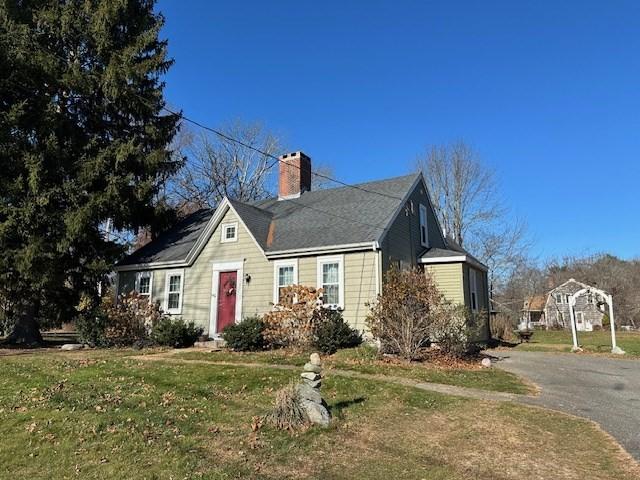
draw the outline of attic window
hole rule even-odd
[[[427,222],[427,209],[425,205],[421,204],[419,206],[420,234],[420,238],[422,247],[428,247],[429,245],[428,233]]]
[[[237,233],[238,226],[237,222],[235,223],[229,223],[221,225],[221,243],[232,242],[237,241]]]

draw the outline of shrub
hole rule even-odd
[[[417,269],[401,271],[393,268],[387,273],[384,291],[373,305],[367,319],[367,323],[373,336],[381,341],[381,353],[396,353],[409,361],[418,358],[421,349],[428,345],[433,325],[437,317],[442,314],[443,296],[437,289],[431,278],[423,272]]]
[[[95,308],[90,310],[81,312],[75,320],[75,327],[78,334],[78,338],[79,342],[95,347],[106,347],[108,344],[105,333],[109,321],[103,311],[99,308]]]
[[[176,348],[184,348],[193,346],[195,342],[203,332],[202,327],[196,327],[193,322],[186,322],[180,319],[173,319],[169,317],[162,317],[154,326],[151,333],[151,340],[156,344],[164,346],[170,346]]]
[[[228,325],[222,332],[222,337],[230,348],[237,351],[256,351],[264,349],[266,345],[263,333],[265,325],[261,318],[257,316],[254,316],[243,319],[240,323]]]
[[[431,340],[436,343],[443,352],[456,357],[461,357],[475,352],[478,348],[474,341],[479,329],[477,319],[481,314],[472,314],[466,306],[462,305],[456,305],[448,303],[443,306],[442,314],[437,316],[432,329]]]
[[[274,306],[274,310],[265,314],[263,318],[265,325],[263,334],[266,341],[271,347],[288,347],[303,348],[311,346],[313,342],[316,325],[319,320],[318,312],[323,309],[321,300],[322,290],[298,285],[282,288],[282,302]]]
[[[356,347],[362,343],[362,335],[356,330],[351,328],[344,320],[341,311],[322,309],[317,313],[318,319],[315,331],[313,346],[325,354],[334,354],[338,349]]]
[[[106,343],[111,346],[147,345],[149,339],[149,335],[154,325],[165,316],[157,303],[149,302],[146,297],[142,297],[135,292],[118,297],[118,302],[115,302],[113,296],[104,296],[100,307],[107,318],[107,324],[105,330]]]

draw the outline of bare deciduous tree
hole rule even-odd
[[[218,129],[227,136],[240,141],[245,146],[212,133],[204,133],[194,134],[188,131],[182,133],[181,153],[188,159],[174,181],[170,193],[176,203],[184,209],[186,204],[189,210],[206,207],[215,208],[224,196],[241,201],[249,201],[268,197],[273,190],[274,169],[274,158],[281,154],[283,149],[279,138],[260,123],[248,123],[237,120]]]
[[[457,243],[471,251],[489,267],[491,283],[507,277],[518,261],[523,258],[528,247],[525,224],[521,221],[511,219],[510,213],[501,200],[499,195],[494,171],[480,161],[476,152],[464,142],[459,141],[448,145],[430,146],[422,157],[418,159],[417,166],[424,174],[436,214],[447,235],[452,237]]]

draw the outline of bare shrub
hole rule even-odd
[[[516,340],[514,333],[515,325],[511,316],[506,313],[500,312],[490,318],[490,325],[491,337],[506,341],[512,341]]]
[[[444,297],[438,290],[430,276],[417,269],[402,271],[392,268],[387,274],[383,294],[379,295],[376,302],[372,306],[366,321],[373,336],[380,340],[383,352],[390,353],[396,353],[409,361],[418,358],[421,349],[427,346],[433,330],[433,326],[438,316],[443,314]]]
[[[267,421],[277,429],[286,430],[293,430],[306,425],[308,421],[301,403],[301,399],[298,392],[296,383],[293,382],[277,392],[275,404],[273,411],[267,417]]]

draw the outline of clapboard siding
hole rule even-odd
[[[431,277],[434,281],[437,287],[445,297],[449,301],[462,304],[465,304],[465,295],[463,289],[463,272],[461,263],[444,263],[442,264],[435,264],[426,266],[425,270]]]
[[[417,257],[426,249],[421,245],[419,206],[421,204],[427,206],[427,224],[430,247],[444,248],[445,244],[437,222],[435,214],[430,204],[425,187],[420,181],[408,198],[407,202],[391,225],[381,244],[381,249],[383,256],[383,271],[387,271],[391,265],[399,265],[403,268],[416,266]]]
[[[232,210],[228,210],[220,224],[238,222],[238,241],[226,243],[220,243],[221,234],[220,225],[215,229],[206,245],[191,267],[184,267],[183,308],[180,317],[188,321],[193,321],[209,332],[213,274],[213,264],[223,262],[243,262],[243,274],[252,277],[248,284],[243,278],[237,281],[243,281],[242,304],[242,317],[265,313],[270,310],[273,304],[274,274],[274,262],[267,259]],[[371,251],[344,253],[344,318],[355,328],[364,329],[364,320],[368,311],[366,303],[374,300],[376,293],[376,260],[377,252]],[[317,288],[317,255],[298,258],[298,284]],[[154,269],[153,274],[153,301],[164,304],[166,274],[170,269]],[[119,277],[119,294],[127,293],[134,289],[136,272],[120,272]]]

